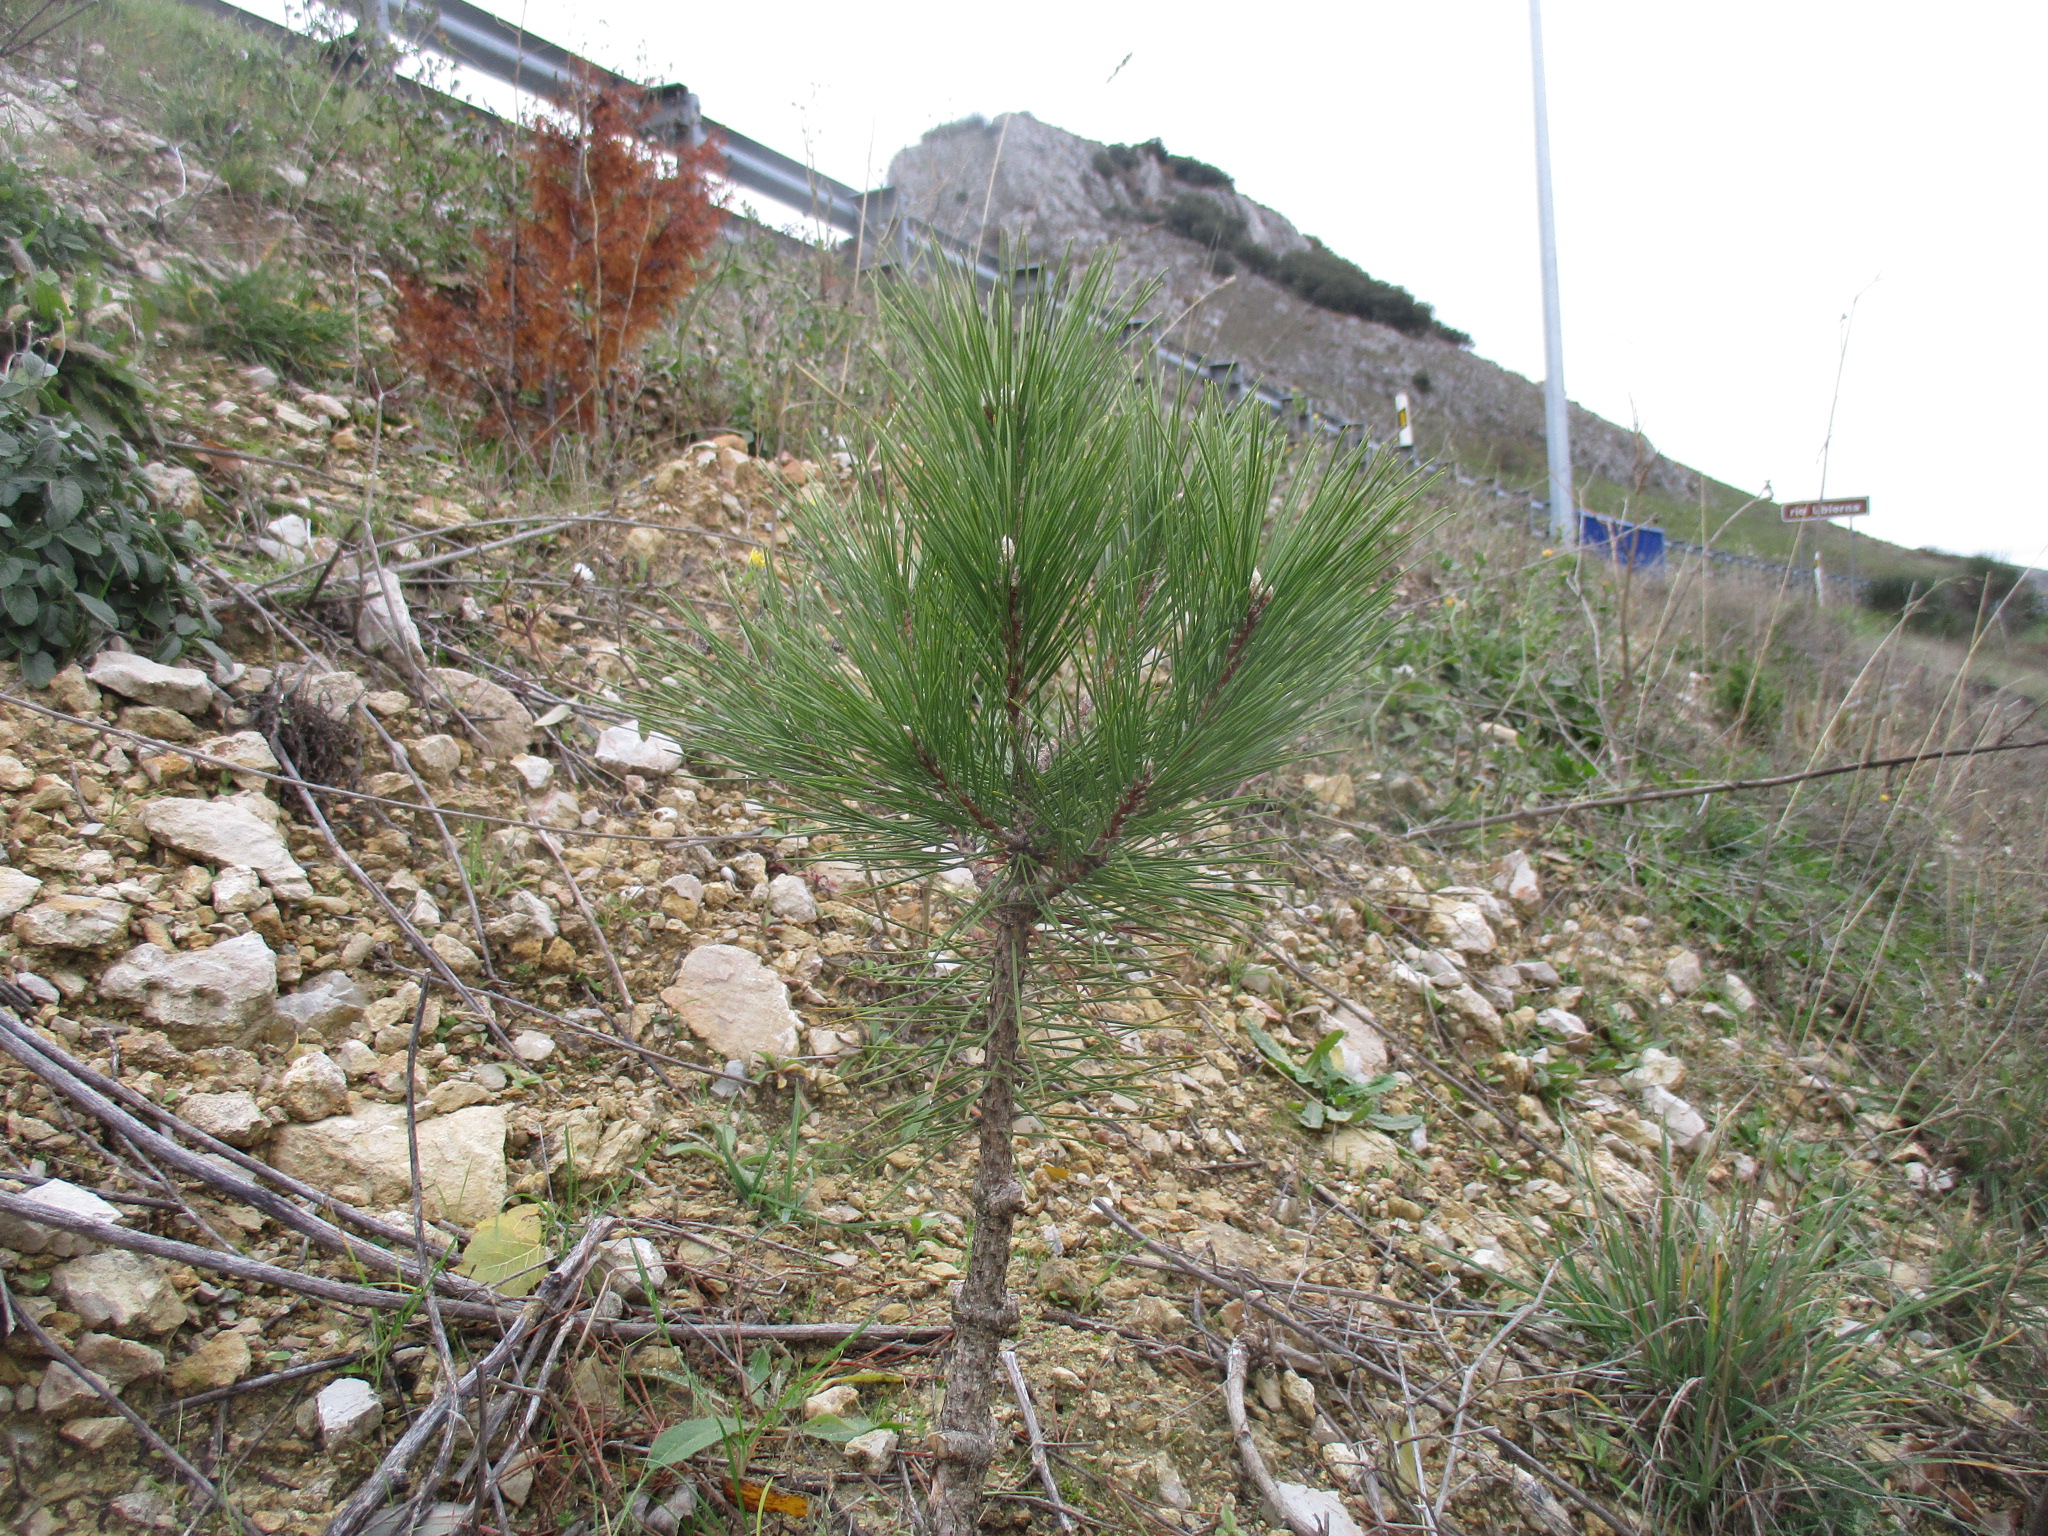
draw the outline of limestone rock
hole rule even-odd
[[[885,1475],[893,1470],[899,1441],[898,1432],[888,1429],[877,1429],[843,1442],[843,1450],[856,1471],[873,1476]]]
[[[271,1143],[270,1161],[279,1171],[329,1191],[349,1184],[365,1191],[360,1203],[376,1208],[404,1206],[410,1200],[410,1170],[404,1106],[378,1103],[353,1114],[278,1128]],[[506,1120],[504,1109],[481,1105],[420,1121],[417,1132],[426,1212],[430,1216],[470,1226],[497,1212],[506,1197],[507,1173],[504,1148]]]
[[[71,1352],[81,1365],[96,1373],[118,1392],[135,1381],[154,1378],[164,1373],[166,1361],[162,1352],[148,1345],[109,1334],[85,1333],[73,1347]]]
[[[250,771],[232,773],[237,787],[244,790],[260,790],[267,781],[257,774],[279,772],[281,767],[265,738],[258,732],[250,730],[210,739],[201,743],[200,750]]]
[[[336,969],[321,973],[316,979],[276,1002],[276,1012],[291,1021],[307,1034],[330,1038],[362,1019],[371,999],[361,985],[344,971]]]
[[[1681,997],[1690,996],[1705,984],[1705,973],[1698,956],[1693,951],[1680,949],[1667,960],[1664,969],[1664,977],[1672,992]]]
[[[148,801],[141,812],[141,824],[151,838],[191,858],[216,866],[242,866],[255,869],[277,895],[301,902],[315,895],[303,869],[292,858],[281,837],[249,807],[227,801],[178,798]]]
[[[578,1179],[587,1183],[603,1183],[628,1173],[653,1135],[648,1128],[628,1119],[607,1124],[596,1109],[587,1107],[569,1112],[553,1138],[553,1149],[549,1164],[551,1173],[572,1169]]]
[[[420,632],[404,597],[402,578],[391,570],[364,572],[361,581],[361,594],[357,620],[357,642],[363,650],[373,655],[391,654],[418,666],[425,660]]]
[[[599,1246],[594,1257],[591,1272],[593,1285],[608,1285],[611,1290],[629,1300],[651,1300],[668,1286],[668,1273],[657,1248],[647,1238],[629,1237],[612,1240]]]
[[[1691,1152],[1699,1150],[1709,1140],[1710,1128],[1703,1115],[1688,1102],[1662,1087],[1653,1085],[1642,1089],[1641,1096],[1645,1109],[1662,1123],[1676,1148],[1681,1151]]]
[[[170,1265],[159,1259],[125,1250],[109,1249],[66,1261],[51,1271],[51,1294],[64,1308],[80,1317],[87,1326],[123,1334],[161,1334],[176,1328],[186,1320],[186,1309],[170,1280]]]
[[[215,1045],[250,1045],[276,1022],[277,960],[260,933],[247,933],[200,951],[167,952],[150,943],[136,947],[101,976],[98,988],[103,995],[139,1003],[145,1015],[181,1049],[192,1050]]]
[[[856,1385],[842,1384],[817,1392],[804,1400],[801,1413],[806,1421],[828,1416],[845,1418],[859,1403],[859,1389]]]
[[[1536,1027],[1559,1037],[1566,1049],[1576,1054],[1590,1049],[1593,1039],[1591,1030],[1578,1015],[1562,1008],[1547,1008],[1538,1013],[1534,1022]]]
[[[1364,1536],[1338,1495],[1331,1491],[1288,1482],[1279,1482],[1275,1488],[1277,1508],[1270,1511],[1274,1523],[1290,1530],[1318,1529],[1326,1536]]]
[[[444,733],[435,733],[417,739],[406,746],[407,758],[421,776],[433,782],[446,782],[462,764],[461,744],[452,736]]]
[[[594,755],[600,765],[616,771],[658,775],[671,773],[682,764],[681,745],[668,736],[657,733],[642,736],[635,720],[624,724],[608,728],[599,734]]]
[[[359,1078],[373,1075],[379,1070],[380,1061],[373,1049],[362,1041],[355,1039],[346,1039],[336,1048],[334,1059],[348,1077]]]
[[[1757,1008],[1757,997],[1741,976],[1731,971],[1724,975],[1721,982],[1721,994],[1728,1007],[1738,1015],[1747,1016]]]
[[[1389,1060],[1387,1045],[1371,1014],[1360,1005],[1343,1000],[1334,1005],[1327,1014],[1326,1027],[1341,1031],[1344,1037],[1336,1053],[1343,1070],[1362,1082],[1386,1070]]]
[[[101,707],[102,696],[98,688],[89,681],[81,667],[74,663],[59,670],[44,691],[49,702],[59,709],[75,715],[88,716],[96,714]]]
[[[543,942],[558,936],[559,928],[553,913],[545,900],[531,891],[517,890],[508,899],[508,913],[486,924],[486,933],[492,938],[508,943],[516,943],[531,939]]]
[[[125,940],[132,909],[123,902],[92,897],[60,895],[18,913],[13,920],[12,929],[15,938],[23,944],[35,947],[92,951],[110,948]]]
[[[365,1439],[382,1424],[383,1408],[372,1385],[361,1378],[340,1377],[324,1386],[314,1399],[314,1416],[323,1449],[332,1451]]]
[[[25,1254],[79,1255],[93,1250],[94,1244],[85,1237],[8,1214],[0,1214],[0,1246]],[[20,1198],[67,1214],[109,1224],[118,1224],[123,1218],[122,1210],[89,1190],[60,1179],[52,1179],[22,1193]]]
[[[1360,1127],[1346,1127],[1335,1132],[1328,1143],[1328,1157],[1353,1174],[1392,1172],[1402,1167],[1401,1149],[1392,1138],[1378,1131]]]
[[[187,1354],[172,1368],[168,1383],[172,1391],[185,1395],[222,1388],[234,1384],[247,1374],[252,1364],[252,1354],[247,1334],[233,1329],[222,1331]]]
[[[96,1372],[87,1370],[82,1373],[54,1360],[45,1371],[36,1398],[36,1411],[47,1419],[61,1421],[105,1408],[105,1399],[100,1396],[95,1387],[112,1388],[112,1384]]]
[[[555,1043],[551,1037],[538,1031],[526,1030],[513,1037],[512,1044],[513,1053],[523,1062],[533,1065],[545,1060],[555,1050]]]
[[[1456,902],[1432,912],[1430,930],[1455,950],[1469,954],[1490,954],[1496,946],[1497,938],[1482,909],[1470,902]]]
[[[519,778],[528,792],[539,792],[547,787],[554,773],[554,764],[548,759],[531,755],[520,755],[512,758],[508,765]]]
[[[186,516],[195,515],[204,509],[204,496],[198,474],[190,468],[153,461],[143,465],[139,472],[145,491],[159,508]]]
[[[212,685],[203,672],[193,668],[166,666],[127,652],[103,651],[95,657],[87,675],[94,684],[140,704],[172,710],[184,715],[200,714],[211,708],[213,700]]]
[[[43,881],[10,867],[0,867],[0,917],[10,917],[27,906],[41,889]]]
[[[1638,1065],[1619,1077],[1620,1086],[1631,1091],[1640,1091],[1652,1086],[1674,1091],[1682,1086],[1686,1073],[1686,1063],[1681,1059],[1670,1055],[1655,1047],[1649,1047],[1642,1052]]]
[[[1499,1013],[1489,1001],[1468,984],[1445,993],[1443,999],[1448,1008],[1496,1045],[1505,1044],[1505,1032]]]
[[[347,1108],[347,1077],[340,1065],[325,1053],[315,1052],[297,1059],[286,1069],[279,1082],[279,1103],[291,1120],[309,1123],[343,1114]]]
[[[1516,849],[1503,856],[1498,862],[1493,884],[1496,891],[1525,915],[1532,913],[1541,905],[1541,887],[1538,875],[1525,851]]]
[[[0,791],[14,792],[29,788],[36,777],[35,773],[12,754],[0,754]]]
[[[220,913],[251,912],[261,909],[271,899],[256,871],[243,866],[227,866],[220,871],[215,880],[208,901]]]
[[[751,1067],[765,1055],[788,1059],[798,1054],[801,1019],[790,1007],[785,983],[752,952],[731,945],[709,944],[692,950],[680,966],[675,984],[659,994],[694,1034],[711,1045],[721,1058],[739,1059]]]
[[[492,756],[508,758],[524,754],[530,745],[534,718],[520,699],[502,687],[464,670],[452,668],[431,668],[426,673],[445,695],[445,700],[429,699],[429,704],[445,704],[457,711],[483,739]]]
[[[481,969],[480,959],[470,947],[448,934],[439,934],[430,941],[430,946],[458,977],[478,974]]]
[[[800,875],[784,874],[773,877],[768,883],[768,903],[770,911],[774,916],[786,922],[803,924],[815,921],[818,915],[816,902],[808,886]]]
[[[196,1129],[232,1146],[245,1148],[258,1142],[268,1133],[269,1123],[253,1097],[246,1092],[234,1091],[220,1094],[202,1093],[187,1095],[176,1104],[179,1116]]]
[[[1328,810],[1339,813],[1348,813],[1356,807],[1356,790],[1351,774],[1342,772],[1332,775],[1304,775],[1303,787],[1314,799]]]

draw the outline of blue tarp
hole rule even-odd
[[[1665,535],[1662,529],[1623,520],[1580,512],[1580,535],[1582,546],[1633,568],[1651,568],[1663,566],[1665,558]]]

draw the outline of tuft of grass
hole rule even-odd
[[[1549,1300],[1555,1315],[1605,1356],[1627,1385],[1598,1409],[1582,1410],[1583,1433],[1606,1448],[1619,1444],[1642,1471],[1641,1499],[1661,1522],[1698,1532],[1839,1532],[1873,1526],[1898,1500],[1883,1481],[1897,1463],[1880,1458],[1869,1442],[1897,1400],[1935,1395],[1931,1374],[1880,1352],[1932,1300],[1907,1303],[1878,1318],[1842,1316],[1838,1307],[1853,1210],[1847,1199],[1822,1199],[1782,1218],[1754,1197],[1723,1204],[1708,1200],[1698,1180],[1667,1184],[1642,1221],[1614,1211],[1593,1222],[1581,1246],[1559,1252]]]
[[[353,326],[349,314],[328,305],[310,276],[264,261],[242,274],[210,281],[188,266],[174,273],[164,284],[162,306],[167,315],[194,328],[194,340],[204,348],[264,364],[303,381],[318,378],[340,367]]]

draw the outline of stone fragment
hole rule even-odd
[[[1355,1174],[1390,1172],[1398,1170],[1403,1162],[1401,1148],[1392,1138],[1379,1131],[1361,1127],[1346,1127],[1334,1132],[1328,1144],[1328,1156],[1340,1166]]]
[[[410,1164],[404,1105],[373,1103],[354,1114],[279,1127],[272,1138],[268,1160],[281,1172],[332,1192],[339,1185],[354,1185],[366,1192],[363,1202],[374,1208],[406,1206],[410,1198]],[[421,1175],[427,1215],[470,1226],[499,1211],[508,1188],[505,1152],[506,1115],[502,1108],[479,1105],[420,1121],[417,1130]]]
[[[222,1094],[199,1093],[186,1096],[177,1103],[178,1116],[196,1129],[230,1145],[245,1148],[258,1142],[269,1131],[269,1123],[252,1096],[245,1092],[236,1091]]]
[[[531,891],[517,890],[508,897],[508,912],[486,924],[486,933],[492,938],[508,943],[516,943],[531,939],[544,942],[558,936],[559,928],[553,913],[545,900]]]
[[[420,737],[406,746],[408,760],[421,776],[433,782],[446,783],[462,763],[461,745],[454,737],[443,732]]]
[[[650,733],[643,737],[635,720],[607,728],[598,735],[594,756],[600,765],[616,771],[658,775],[670,774],[681,765],[683,753],[680,744],[670,737],[657,733]]]
[[[10,917],[27,906],[41,889],[43,881],[11,867],[0,867],[0,917]]]
[[[356,635],[359,647],[373,655],[389,654],[418,667],[425,659],[420,632],[404,597],[402,578],[389,569],[368,571],[361,576]]]
[[[116,722],[122,728],[154,741],[183,744],[196,741],[200,733],[189,718],[174,710],[148,705],[134,705],[121,709]]]
[[[150,1346],[110,1334],[85,1333],[71,1349],[79,1363],[97,1374],[118,1392],[133,1382],[157,1377],[164,1373],[166,1361],[162,1352]]]
[[[522,1061],[530,1065],[537,1064],[547,1059],[555,1050],[555,1042],[551,1037],[538,1031],[526,1030],[513,1037],[512,1044],[513,1053]]]
[[[234,764],[242,771],[233,771],[233,779],[238,788],[245,790],[261,790],[267,782],[258,774],[279,772],[281,767],[266,739],[258,732],[251,730],[213,738],[201,743],[200,751]]]
[[[161,1259],[124,1250],[108,1249],[66,1261],[51,1271],[51,1296],[90,1327],[125,1334],[163,1334],[186,1321],[186,1309],[170,1279],[170,1266]]]
[[[1747,1016],[1757,1008],[1757,999],[1753,991],[1739,974],[1731,971],[1724,974],[1721,981],[1721,995],[1728,1007],[1740,1016]]]
[[[28,788],[36,777],[35,772],[11,754],[0,754],[0,791],[15,792]]]
[[[45,1370],[36,1397],[36,1411],[50,1420],[61,1421],[94,1411],[105,1412],[106,1403],[96,1388],[113,1389],[111,1384],[96,1371],[75,1369],[54,1360]]]
[[[1497,1046],[1505,1044],[1505,1032],[1499,1013],[1491,1003],[1470,985],[1463,985],[1443,994],[1443,1000],[1447,1007]]]
[[[1470,902],[1456,902],[1433,912],[1430,921],[1431,931],[1455,950],[1469,954],[1490,954],[1496,946],[1497,938],[1482,909]]]
[[[1630,1091],[1640,1091],[1652,1086],[1674,1091],[1681,1087],[1686,1075],[1686,1063],[1681,1059],[1670,1055],[1655,1047],[1649,1047],[1642,1052],[1638,1064],[1619,1078],[1620,1087]]]
[[[360,1078],[374,1074],[379,1069],[380,1061],[373,1049],[363,1041],[355,1039],[343,1040],[334,1053],[334,1059],[349,1078]]]
[[[102,695],[86,676],[82,668],[74,663],[59,670],[44,691],[50,703],[67,713],[83,716],[95,715],[101,707]]]
[[[1341,772],[1333,775],[1304,775],[1303,787],[1314,799],[1328,810],[1339,813],[1349,813],[1356,806],[1356,792],[1352,775]]]
[[[1526,916],[1532,913],[1541,905],[1541,886],[1538,874],[1524,850],[1517,849],[1509,852],[1497,862],[1493,886],[1498,893]]]
[[[97,986],[104,996],[140,1003],[143,1013],[181,1049],[191,1050],[218,1045],[250,1045],[276,1022],[277,959],[260,933],[250,932],[199,951],[168,952],[151,943],[136,947],[102,975]]]
[[[294,1121],[309,1123],[343,1114],[347,1108],[347,1077],[340,1065],[325,1053],[313,1052],[291,1063],[279,1081],[278,1100],[287,1115]]]
[[[1275,1485],[1275,1502],[1278,1507],[1269,1511],[1274,1523],[1288,1530],[1319,1530],[1322,1536],[1364,1536],[1339,1496],[1331,1491],[1289,1482],[1280,1482]]]
[[[91,951],[111,948],[126,939],[132,909],[126,903],[94,897],[59,895],[20,912],[13,918],[12,931],[18,942],[34,947]]]
[[[680,965],[675,984],[659,994],[691,1032],[711,1045],[720,1056],[740,1060],[751,1066],[765,1056],[788,1058],[798,1054],[801,1020],[789,1005],[786,984],[752,952],[731,945],[711,944],[693,949]]]
[[[1339,1001],[1326,1014],[1326,1027],[1340,1031],[1344,1037],[1336,1053],[1342,1069],[1362,1082],[1384,1071],[1390,1059],[1385,1040],[1370,1012],[1361,1005],[1348,1001]]]
[[[481,971],[481,961],[473,949],[449,934],[439,934],[430,941],[430,946],[457,976],[475,975]]]
[[[161,1488],[143,1487],[117,1497],[109,1502],[109,1511],[122,1522],[142,1530],[176,1531],[182,1524],[170,1497]]]
[[[1282,1373],[1280,1378],[1281,1396],[1288,1409],[1298,1421],[1306,1425],[1313,1425],[1317,1415],[1316,1393],[1313,1385],[1291,1369]]]
[[[247,805],[225,800],[166,798],[147,802],[141,813],[141,824],[151,838],[191,858],[216,866],[242,866],[255,869],[278,896],[302,902],[315,895],[302,867],[295,862],[276,830]]]
[[[793,874],[784,874],[773,877],[768,884],[768,903],[771,914],[786,922],[803,924],[815,921],[818,915],[816,902],[807,884],[801,876]]]
[[[427,1096],[435,1113],[448,1114],[479,1103],[488,1102],[490,1092],[476,1081],[452,1080],[436,1084]]]
[[[184,715],[201,714],[212,707],[213,687],[204,673],[194,668],[166,666],[127,652],[103,651],[95,657],[87,675],[94,684],[137,703],[172,710]]]
[[[626,1299],[650,1301],[667,1287],[668,1273],[658,1250],[650,1240],[639,1236],[612,1240],[600,1245],[594,1257],[591,1272],[594,1285],[605,1286]]]
[[[893,1470],[899,1442],[898,1432],[886,1428],[873,1430],[843,1442],[843,1450],[855,1470],[871,1476],[885,1475]]]
[[[93,1250],[94,1245],[88,1238],[9,1214],[0,1214],[0,1246],[24,1254],[47,1254],[73,1257]],[[124,1216],[121,1209],[91,1191],[61,1179],[52,1179],[23,1192],[18,1198],[64,1213],[102,1223],[119,1224]]]
[[[1578,1053],[1590,1049],[1593,1039],[1591,1030],[1578,1015],[1562,1008],[1548,1008],[1538,1013],[1534,1022],[1536,1027],[1558,1037],[1569,1052]]]
[[[844,1418],[858,1405],[860,1393],[857,1385],[841,1384],[809,1396],[802,1404],[802,1414],[806,1421],[828,1416]]]
[[[653,1135],[648,1128],[630,1119],[607,1123],[595,1108],[586,1107],[569,1112],[554,1139],[549,1171],[573,1170],[578,1179],[590,1184],[602,1183],[626,1174],[634,1165]]]
[[[1642,1089],[1641,1096],[1645,1109],[1661,1122],[1670,1135],[1673,1145],[1680,1151],[1691,1152],[1699,1150],[1709,1138],[1710,1128],[1703,1115],[1688,1102],[1662,1087],[1653,1085]]]
[[[1693,951],[1681,949],[1675,952],[1666,962],[1663,973],[1666,982],[1677,996],[1686,997],[1699,990],[1705,983],[1705,973],[1699,957]]]
[[[443,704],[455,710],[481,736],[492,756],[508,758],[526,753],[531,741],[533,717],[521,700],[501,686],[463,670],[452,668],[431,668],[426,673],[445,697],[427,701],[431,704]]]
[[[331,1039],[363,1018],[370,1001],[362,986],[344,971],[338,968],[323,973],[294,992],[278,999],[275,1005],[277,1013],[293,1022],[302,1033]]]
[[[153,461],[143,465],[138,473],[152,502],[160,508],[185,516],[195,516],[204,509],[204,496],[200,479],[195,471],[185,466],[176,466]]]
[[[314,1399],[315,1420],[323,1449],[332,1451],[365,1439],[382,1424],[383,1408],[372,1385],[361,1378],[340,1377],[324,1386]]]
[[[554,773],[554,764],[548,759],[531,755],[521,755],[511,758],[508,765],[520,779],[529,792],[539,792],[547,787]]]
[[[572,829],[580,824],[582,813],[579,798],[566,788],[555,787],[529,799],[527,806],[529,817],[540,825],[561,830]]]
[[[193,1349],[172,1367],[168,1384],[172,1391],[185,1395],[231,1386],[247,1374],[253,1361],[248,1335],[236,1329],[226,1329]]]
[[[1552,965],[1543,961],[1521,961],[1516,963],[1515,968],[1524,982],[1532,986],[1551,990],[1562,985],[1562,978]]]

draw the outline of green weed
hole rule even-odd
[[[266,365],[299,379],[314,380],[340,367],[354,326],[349,314],[328,304],[311,277],[265,261],[238,275],[211,281],[189,267],[175,272],[162,287],[160,301],[166,315],[193,327],[193,339],[204,348]]]

